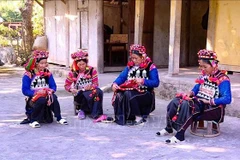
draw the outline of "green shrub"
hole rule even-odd
[[[9,46],[9,40],[7,40],[7,38],[0,35],[0,47],[4,47]]]
[[[18,36],[18,31],[14,30],[11,28],[5,27],[2,23],[0,26],[0,35],[2,35],[4,37],[14,38]]]

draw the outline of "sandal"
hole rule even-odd
[[[180,142],[182,142],[174,136],[164,142],[168,143],[166,144],[176,144]]]
[[[21,121],[20,124],[29,124],[30,122],[31,121],[27,118],[26,117],[23,121],[22,119],[22,123]]]
[[[98,122],[102,122],[102,121],[107,119],[107,116],[105,115],[101,115],[101,116],[93,121],[94,123]]]
[[[115,122],[115,118],[111,117],[107,117],[106,119],[101,121],[102,122],[106,123],[110,123]]]
[[[33,122],[28,124],[33,128],[40,128],[40,124],[36,121]]]
[[[147,120],[143,118],[138,121],[134,121],[134,125],[139,125],[144,124]]]
[[[68,124],[66,120],[62,118],[63,119],[61,119],[58,121],[56,122],[63,125],[68,125]]]
[[[167,129],[163,129],[155,134],[158,136],[165,136],[171,134],[165,130]]]

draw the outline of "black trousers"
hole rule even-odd
[[[94,98],[95,97],[91,96],[92,92],[91,90],[78,93],[78,95],[74,97],[74,101],[76,105],[77,103],[78,108],[76,109],[80,109],[86,113],[91,115],[92,118],[97,118],[101,115],[103,114],[103,105],[102,107],[103,99],[103,91],[101,89],[97,88],[96,91],[99,98],[99,100],[98,101],[94,100]]]
[[[190,102],[184,99],[180,105],[180,98],[175,98],[168,104],[167,109],[167,128],[173,128],[178,132],[184,130],[184,131],[191,125],[193,121],[198,120],[213,120],[217,122],[222,122],[224,117],[225,112],[225,107],[221,105],[219,106],[202,105],[196,100]],[[174,121],[173,118],[177,113],[178,108],[179,110],[176,121],[175,119]]]
[[[120,125],[125,125],[127,120],[135,120],[135,116],[140,116],[143,118],[147,118],[150,113],[155,109],[155,97],[153,93],[153,92],[148,91],[143,93],[141,93],[135,90],[129,90],[127,91],[121,91],[117,92],[115,100],[113,104],[114,108],[115,120],[116,123]]]
[[[61,119],[61,112],[59,103],[56,95],[54,93],[53,95],[53,103],[49,106],[47,106],[47,99],[44,97],[40,97],[36,102],[32,102],[31,99],[28,100],[26,108],[26,113],[28,116],[31,122],[35,121],[51,123],[53,121],[52,118],[52,113],[53,111],[54,115],[58,120]]]

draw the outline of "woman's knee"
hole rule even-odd
[[[54,94],[52,94],[53,98],[54,101],[58,99],[58,97]]]
[[[97,93],[100,97],[101,96],[103,95],[103,91],[99,88],[97,88]]]
[[[123,92],[125,93],[123,95],[125,96],[129,96],[131,92],[132,91],[127,90]]]
[[[38,98],[38,100],[34,103],[42,104],[46,104],[47,103],[47,99],[45,97],[42,97]]]

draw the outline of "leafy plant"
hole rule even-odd
[[[21,1],[7,1],[1,0],[0,5],[0,16],[8,22],[20,22],[22,21],[22,17],[20,11],[19,12],[19,7],[22,6],[23,2]]]

